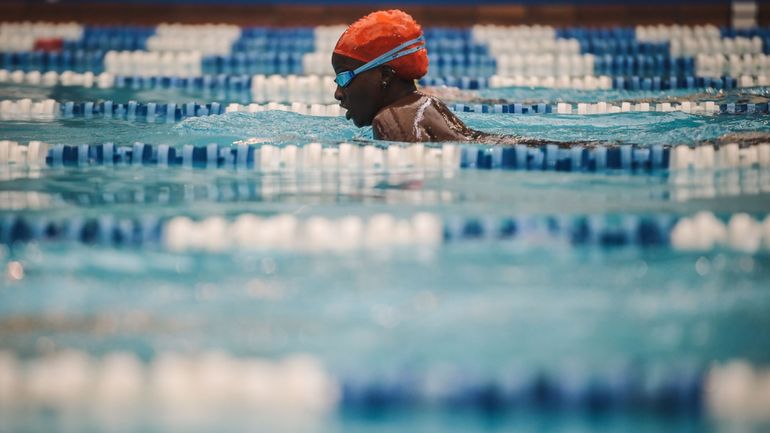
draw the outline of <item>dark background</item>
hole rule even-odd
[[[486,0],[481,3],[465,0],[431,0],[387,2],[364,2],[349,0],[319,1],[303,0],[279,1],[263,0],[151,0],[62,0],[54,1],[32,0],[0,0],[0,21],[40,20],[53,21],[75,21],[91,24],[132,24],[149,25],[165,22],[199,23],[212,22],[245,25],[265,25],[288,26],[349,23],[372,10],[398,6],[407,11],[424,25],[466,26],[478,23],[517,24],[547,24],[559,26],[627,26],[664,23],[729,25],[731,17],[731,2],[722,0],[681,1],[642,0],[618,1],[600,1],[578,0],[569,1],[535,0],[517,2],[494,0]],[[770,0],[759,2],[759,25],[770,26]]]

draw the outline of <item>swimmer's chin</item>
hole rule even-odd
[[[366,120],[362,120],[354,117],[350,117],[348,116],[349,119],[351,119],[356,127],[360,128],[364,127],[369,126],[373,123],[371,119]]]

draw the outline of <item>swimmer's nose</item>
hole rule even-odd
[[[334,98],[339,101],[342,101],[343,97],[344,97],[342,89],[338,84],[334,93]]]

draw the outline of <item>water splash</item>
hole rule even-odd
[[[371,128],[358,129],[350,122],[340,117],[323,117],[304,115],[281,111],[266,111],[268,112],[249,113],[235,112],[222,115],[187,119],[175,126],[173,130],[181,135],[201,137],[202,136],[233,136],[245,139],[256,137],[269,139],[279,144],[316,142],[337,142],[349,140],[368,140],[372,139]]]
[[[123,145],[139,142],[171,145],[216,143],[224,145],[238,141],[254,139],[267,140],[280,144],[303,144],[311,142],[332,143],[355,140],[372,141],[371,127],[359,129],[342,117],[318,117],[280,111],[268,111],[256,113],[235,113],[187,119],[177,124],[136,122],[116,119],[62,119],[51,122],[21,121],[5,121],[3,138],[23,143],[38,140],[53,144],[79,144],[107,142]],[[766,133],[770,128],[770,117],[763,115],[698,115],[679,112],[663,113],[650,112],[646,113],[623,113],[598,116],[590,115],[529,115],[458,113],[459,117],[471,128],[490,133],[564,142],[593,141],[620,142],[642,144],[690,144],[717,139],[727,134]]]

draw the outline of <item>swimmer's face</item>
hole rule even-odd
[[[334,96],[347,111],[346,117],[353,120],[354,124],[358,127],[371,125],[374,117],[381,107],[383,99],[382,76],[380,68],[374,68],[354,77],[346,87],[337,86]],[[364,62],[334,53],[331,61],[336,74],[345,71],[352,71],[364,64]]]

